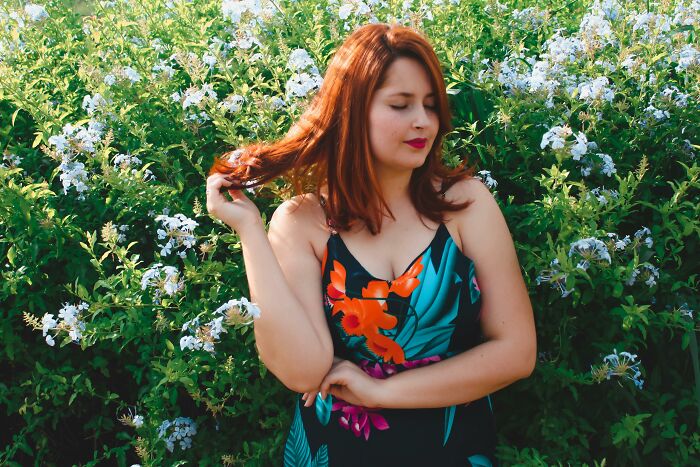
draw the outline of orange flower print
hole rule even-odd
[[[345,296],[345,289],[346,271],[342,264],[335,259],[333,262],[334,269],[330,272],[330,282],[327,288],[327,293],[330,298],[334,300],[340,299]]]
[[[420,282],[417,277],[423,269],[422,258],[420,260],[415,262],[411,268],[392,282],[389,291],[393,292],[402,297],[408,297],[419,284]]]
[[[367,339],[366,344],[369,349],[377,355],[382,357],[385,362],[393,361],[396,364],[401,364],[405,362],[405,357],[403,349],[394,341],[388,337],[378,333],[367,335]]]
[[[394,328],[397,324],[397,318],[385,312],[388,310],[387,297],[392,292],[402,297],[408,297],[421,282],[416,278],[423,268],[421,261],[416,261],[409,270],[393,281],[389,282],[376,280],[371,280],[362,290],[361,298],[351,298],[346,296],[346,271],[340,262],[333,260],[333,269],[330,273],[330,282],[327,288],[327,294],[332,303],[332,315],[342,314],[340,325],[348,335],[362,336],[366,338],[367,348],[386,362],[392,361],[397,364],[405,362],[404,352],[399,344],[379,332],[380,329],[387,330]]]

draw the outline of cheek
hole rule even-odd
[[[370,120],[370,138],[373,143],[381,145],[391,144],[392,140],[398,137],[399,133],[400,120],[396,116],[389,113],[376,113]]]

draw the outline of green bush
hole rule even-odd
[[[350,30],[369,21],[398,21],[421,29],[431,40],[444,66],[456,128],[443,144],[447,164],[455,165],[464,157],[476,162],[509,222],[536,315],[540,359],[533,376],[494,394],[500,458],[505,465],[688,465],[700,463],[700,369],[697,340],[699,205],[699,48],[700,4],[695,0],[672,2],[569,2],[564,5],[490,1],[245,2],[207,0],[152,2],[122,0],[75,3],[56,0],[41,5],[10,1],[0,7],[0,143],[4,158],[0,169],[1,361],[0,403],[5,421],[0,439],[2,465],[132,464],[155,465],[280,465],[294,395],[265,370],[256,353],[251,321],[258,309],[246,301],[247,289],[238,236],[203,211],[204,179],[215,154],[254,141],[268,141],[283,136],[321,82],[325,64]],[[283,201],[284,179],[251,194],[266,217]]]

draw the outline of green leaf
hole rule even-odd
[[[43,133],[41,132],[36,132],[36,137],[33,142],[32,144],[32,148],[34,148],[38,146],[41,142],[43,138]]]

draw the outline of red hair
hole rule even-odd
[[[383,197],[374,172],[369,137],[368,119],[370,103],[376,90],[380,87],[388,67],[400,56],[415,59],[425,67],[435,94],[439,127],[437,135],[424,164],[413,171],[409,184],[411,199],[418,212],[437,223],[443,221],[443,211],[459,211],[470,203],[454,204],[445,200],[431,182],[436,177],[443,181],[442,193],[459,180],[472,176],[473,168],[466,168],[466,160],[453,170],[442,164],[442,139],[452,128],[448,100],[440,63],[432,47],[423,35],[410,28],[398,25],[368,24],[357,29],[345,40],[330,62],[321,87],[303,114],[282,139],[270,144],[252,144],[244,147],[238,157],[231,161],[229,152],[216,159],[209,173],[229,174],[234,182],[233,189],[262,185],[287,172],[298,195],[310,189],[320,198],[320,187],[327,183],[328,197],[325,213],[338,230],[347,230],[357,220],[362,220],[373,235],[380,232],[383,208],[392,215]]]

